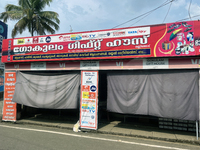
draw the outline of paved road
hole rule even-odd
[[[168,149],[183,150],[188,149],[195,150],[199,150],[200,146],[181,144],[151,140],[143,139],[139,138],[127,137],[113,135],[101,134],[83,132],[75,133],[70,130],[55,128],[38,126],[7,123],[0,123],[0,150],[59,150],[116,150],[157,150],[162,150]]]

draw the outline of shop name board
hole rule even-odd
[[[109,59],[136,58],[163,57],[180,56],[194,56],[199,55],[200,51],[200,29],[197,27],[200,25],[200,21],[190,21],[186,22],[180,22],[150,26],[122,28],[118,29],[114,29],[79,33],[42,36],[14,39],[10,39],[4,40],[2,50],[2,62],[6,63],[13,62],[48,61],[74,60]]]
[[[34,52],[36,52],[41,51],[45,53],[45,52],[59,50],[63,50],[64,48],[64,46],[62,45],[53,44],[49,45],[43,45],[42,47],[39,45],[33,46],[35,47],[29,46],[14,47],[13,52],[16,53]],[[139,44],[143,45],[148,43],[148,37],[150,37],[150,35],[145,36],[144,34],[144,36],[140,38],[124,39],[117,39],[112,42],[107,42],[106,45],[108,47],[118,47],[122,45],[126,46],[133,45],[139,45]],[[86,49],[101,50],[101,47],[103,39],[100,39],[96,40],[91,40],[85,44],[81,44],[80,40],[73,43],[69,43],[68,45],[68,49],[70,50],[81,49]]]

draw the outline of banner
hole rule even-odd
[[[80,124],[81,128],[93,129],[97,130],[98,112],[98,71],[82,71],[81,74],[81,93],[80,112]]]
[[[14,72],[6,72],[5,75],[4,93],[4,100],[3,111],[3,115],[2,120],[7,121],[15,121],[17,120],[16,116],[17,118],[17,104],[13,102],[12,101],[13,95],[14,95],[16,79],[16,73]]]
[[[11,62],[19,62],[42,61],[50,61],[73,60],[110,59],[137,58],[159,57],[184,56],[192,56],[199,55],[200,43],[200,33],[199,29],[200,21],[188,21],[186,22],[178,22],[166,24],[155,25],[138,27],[134,27],[114,29],[85,32],[72,33],[52,35],[47,35],[23,38],[11,39],[7,39],[3,41],[2,56],[2,62],[8,63]]]

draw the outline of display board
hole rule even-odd
[[[7,39],[7,25],[4,23],[0,21],[0,52],[2,52],[2,47],[3,39]]]
[[[11,62],[20,62],[43,61],[77,60],[106,59],[113,59],[136,58],[145,58],[152,57],[191,56],[199,55],[200,43],[200,28],[199,30],[200,21],[189,21],[185,22],[179,22],[164,24],[144,26],[113,29],[84,32],[49,35],[38,36],[32,37],[28,37],[13,39],[7,39],[3,41],[2,54],[2,62],[8,63]]]
[[[97,130],[98,113],[98,71],[82,71],[81,74],[81,92],[80,111],[80,127],[82,128],[93,129]]]
[[[6,72],[5,75],[4,93],[4,100],[3,111],[3,115],[2,120],[7,121],[16,121],[17,119],[17,104],[13,102],[12,101],[13,96],[15,91],[16,75],[16,73],[14,72]]]

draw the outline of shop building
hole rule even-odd
[[[9,39],[3,40],[2,55],[2,62],[5,63],[5,86],[3,120],[15,120],[16,103],[37,108],[60,109],[80,109],[80,120],[81,127],[86,128],[97,129],[98,107],[100,103],[104,103],[107,111],[122,114],[154,116],[160,118],[160,127],[165,128],[174,129],[193,130],[192,128],[181,126],[181,121],[189,123],[195,122],[195,129],[198,129],[199,117],[199,91],[200,41],[200,21],[187,21],[155,25],[104,30],[85,32],[50,35]]]

